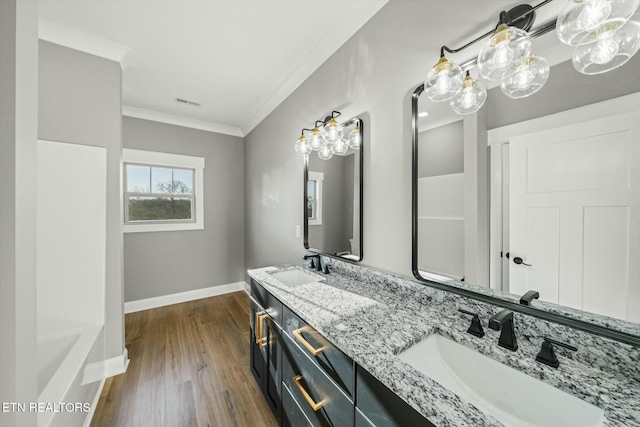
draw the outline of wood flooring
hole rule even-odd
[[[278,425],[249,370],[249,299],[245,292],[237,292],[219,296],[128,314],[125,318],[126,347],[129,353],[130,363],[126,373],[107,379],[92,421],[91,427],[233,427],[269,427]]]

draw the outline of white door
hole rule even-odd
[[[542,300],[635,322],[640,321],[640,215],[640,112],[633,112],[565,126],[561,126],[510,138],[510,248],[510,292],[520,294],[532,289],[539,291]]]

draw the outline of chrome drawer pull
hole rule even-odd
[[[307,402],[313,410],[314,412],[320,409],[327,403],[327,399],[323,399],[321,402],[316,403],[306,390],[304,388],[300,382],[304,378],[300,375],[298,375],[292,379],[294,383],[300,391]]]
[[[305,326],[295,330],[291,334],[314,356],[316,356],[329,348],[326,345],[316,349],[302,336],[302,332],[312,332],[313,330],[310,326]]]

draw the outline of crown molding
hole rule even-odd
[[[234,127],[196,119],[145,109],[128,105],[122,105],[122,115],[129,117],[142,119],[169,124],[201,130],[234,136],[241,137],[245,136],[241,129]]]
[[[333,27],[329,28],[314,48],[294,67],[292,72],[286,76],[278,86],[277,90],[267,97],[249,117],[242,127],[242,131],[246,135],[271,113],[309,77],[373,16],[386,4],[388,0],[354,0],[352,5]]]
[[[128,68],[133,66],[133,50],[129,47],[106,40],[50,21],[39,19],[38,32],[39,39],[80,51],[97,56],[120,63],[122,69]]]

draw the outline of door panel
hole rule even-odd
[[[640,317],[640,263],[630,261],[640,259],[640,113],[633,112],[513,137],[509,139],[510,165],[510,218],[509,222],[510,276],[509,291],[520,295],[530,289],[538,290],[542,300],[637,322]],[[522,257],[524,264],[513,263],[515,257]]]

